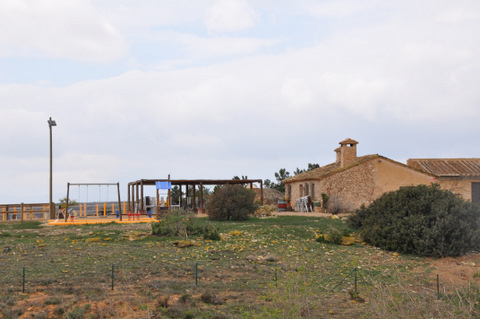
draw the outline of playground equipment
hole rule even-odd
[[[70,198],[70,186],[78,186],[79,194],[79,202],[80,200],[80,188],[85,185],[86,188],[86,195],[87,201],[82,204],[79,205],[79,211],[78,216],[85,217],[94,214],[97,216],[106,216],[109,208],[107,204],[109,193],[109,186],[116,186],[117,193],[118,207],[118,216],[121,222],[122,220],[120,193],[119,183],[67,183],[67,192],[65,212],[64,217],[66,223],[70,215],[71,216],[73,221],[75,214],[69,215],[74,212],[69,210]],[[99,192],[99,198],[98,202],[92,204],[88,202],[89,187],[93,186],[98,186]],[[107,188],[107,200],[103,201],[103,207],[101,207],[101,188],[102,186]],[[115,214],[115,201],[109,203],[109,207],[111,204],[111,214]],[[124,213],[125,211],[125,202],[124,204]]]

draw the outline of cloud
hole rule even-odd
[[[119,32],[107,21],[101,17],[93,5],[88,0],[73,0],[69,1],[53,0],[39,0],[35,1],[21,0],[8,0],[0,2],[0,56],[26,56],[46,58],[59,58],[90,62],[108,62],[122,57],[127,49],[127,45]]]
[[[221,33],[237,31],[247,29],[252,27],[256,24],[258,17],[254,9],[244,0],[218,0],[206,11],[205,18],[205,25],[210,32],[216,32]]]
[[[224,22],[213,19],[209,35],[197,29],[205,11],[213,2],[205,1],[182,16],[178,6],[164,2],[141,2],[139,12],[165,6],[157,21],[154,14],[147,14],[145,23],[128,35],[147,30],[142,40],[163,51],[172,52],[167,62],[162,55],[154,61],[139,61],[140,69],[127,68],[99,79],[90,79],[59,87],[21,84],[0,84],[0,115],[5,129],[0,137],[0,148],[8,151],[0,156],[2,185],[0,193],[12,198],[31,182],[29,192],[40,198],[48,193],[48,117],[52,116],[59,124],[54,129],[54,199],[64,195],[66,182],[121,182],[122,190],[128,182],[142,178],[162,178],[172,173],[172,178],[228,178],[234,175],[273,179],[273,173],[283,166],[291,171],[308,163],[326,164],[334,160],[334,149],[338,141],[350,137],[360,141],[360,154],[377,153],[399,160],[408,155],[433,157],[451,153],[455,156],[476,156],[472,147],[478,134],[480,69],[478,36],[478,5],[465,2],[453,4],[428,2],[432,9],[418,12],[409,8],[414,2],[375,5],[375,0],[365,7],[342,8],[350,2],[339,1],[336,8],[323,11],[328,17],[304,13],[298,17],[306,23],[292,34],[305,36],[305,41],[298,47],[286,37],[277,40],[280,33],[262,37],[252,34],[264,32],[256,11],[237,11],[252,19],[232,26],[221,26]],[[254,5],[263,7],[263,15],[271,5],[280,20],[290,22],[289,6],[264,0]],[[103,1],[102,15],[94,21],[109,21],[123,32],[130,22],[119,23],[120,19],[106,14],[109,3]],[[182,66],[162,69],[148,67],[183,60]],[[315,5],[311,0],[295,3],[295,15],[300,14],[300,6]],[[123,14],[135,6],[134,2],[122,1]],[[223,33],[241,31],[243,36],[233,37]],[[179,17],[178,29],[173,17],[166,17],[171,13]],[[233,5],[248,6],[244,0]]]

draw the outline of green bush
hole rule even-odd
[[[198,223],[196,218],[193,213],[183,210],[173,210],[163,219],[158,222],[153,222],[151,225],[153,235],[168,237],[172,237],[179,236],[183,238],[187,238],[193,235],[201,235],[205,239],[216,240],[220,240],[220,235],[217,227],[208,223],[202,226]]]
[[[192,213],[182,210],[171,210],[160,222],[156,222],[152,223],[152,234],[154,235],[170,237],[173,236],[180,236],[184,237],[188,236],[188,231],[192,226],[194,216]]]
[[[256,211],[257,207],[254,201],[255,197],[255,192],[250,189],[245,189],[242,185],[228,185],[216,189],[207,202],[207,213],[210,220],[245,220]]]
[[[460,196],[448,191],[440,189],[439,185],[434,184],[430,186],[421,185],[417,186],[402,187],[398,191],[386,193],[367,207],[363,206],[352,215],[349,220],[350,226],[360,229],[364,241],[375,246],[388,250],[403,253],[437,257],[458,256],[465,254],[480,247],[480,209],[476,204],[463,200]]]

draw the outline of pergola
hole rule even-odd
[[[237,184],[250,184],[250,187],[253,188],[253,183],[260,183],[260,191],[261,201],[263,205],[263,181],[260,179],[243,179],[217,180],[205,179],[189,180],[151,179],[143,179],[128,183],[128,210],[133,211],[135,202],[139,204],[138,208],[143,211],[145,210],[143,198],[144,198],[144,186],[155,186],[157,182],[170,182],[172,186],[179,186],[180,194],[180,208],[182,205],[182,187],[185,186],[185,192],[187,199],[189,196],[188,186],[192,186],[193,190],[193,210],[197,211],[196,202],[196,186],[199,186],[200,194],[200,209],[204,210],[203,193],[203,186]],[[156,211],[157,219],[159,216],[159,190],[157,189],[157,196]],[[168,195],[170,198],[170,190]]]

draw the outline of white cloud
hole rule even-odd
[[[79,61],[96,62],[106,62],[117,59],[125,54],[127,47],[121,35],[110,23],[101,17],[93,5],[87,0],[72,0],[68,1],[56,0],[8,0],[0,2],[0,56],[26,56],[71,59]]]
[[[312,28],[298,30],[298,34],[305,32],[306,38],[301,49],[285,39],[287,48],[276,48],[276,54],[264,54],[262,49],[276,44],[278,33],[265,41],[246,36],[236,39],[215,33],[250,29],[257,31],[257,13],[247,10],[241,14],[254,19],[231,26],[215,20],[210,27],[213,36],[207,36],[195,29],[211,1],[204,1],[196,7],[204,9],[181,16],[178,6],[161,3],[174,18],[161,13],[157,21],[151,12],[145,16],[147,21],[131,34],[147,30],[142,40],[167,52],[172,43],[186,50],[184,65],[166,70],[148,69],[143,60],[143,70],[129,70],[98,80],[87,80],[67,86],[49,87],[15,84],[0,84],[0,115],[6,128],[0,137],[0,147],[9,150],[1,156],[0,187],[0,194],[13,197],[31,180],[31,193],[41,197],[48,189],[48,117],[53,116],[58,125],[54,130],[55,199],[64,196],[66,182],[121,182],[124,188],[127,182],[143,178],[162,178],[171,173],[174,178],[228,178],[234,175],[247,175],[251,178],[273,178],[273,173],[281,167],[291,170],[313,162],[324,164],[333,161],[336,143],[348,137],[354,138],[377,152],[396,159],[394,151],[405,154],[426,145],[431,155],[449,152],[454,144],[459,156],[473,156],[472,143],[478,135],[480,69],[478,36],[478,5],[465,2],[459,4],[427,2],[431,12],[409,10],[413,2],[382,4],[381,11],[389,14],[378,18],[374,0],[366,8],[342,8],[347,2],[340,2],[328,11],[329,25],[321,16],[301,15]],[[265,0],[254,4],[267,9],[271,5],[279,19],[294,20],[287,10],[289,6]],[[157,2],[140,2],[139,15],[146,8],[157,8]],[[122,24],[112,15],[113,25],[124,30],[129,22]],[[367,23],[353,18],[357,13],[373,19]],[[327,26],[335,30],[324,33],[313,31]],[[122,5],[133,8],[137,2],[121,1]],[[313,1],[302,1],[302,6],[313,5]],[[339,29],[334,24],[349,20]],[[176,30],[175,14],[181,22]],[[157,63],[168,64],[161,56]]]
[[[258,20],[258,16],[255,10],[244,0],[218,0],[206,11],[205,24],[209,31],[222,33],[236,31],[250,28],[254,26]]]

